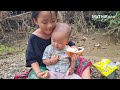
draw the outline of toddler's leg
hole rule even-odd
[[[56,73],[57,80],[58,79],[64,79],[65,74],[61,73]]]
[[[50,77],[47,79],[57,79],[56,75],[52,72],[50,71],[49,70]]]
[[[82,78],[78,75],[74,73],[71,75],[67,75],[63,78],[66,79],[80,79]]]

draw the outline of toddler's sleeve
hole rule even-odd
[[[49,47],[48,45],[44,51],[42,59],[44,60],[50,58],[51,56],[51,49],[50,44]]]

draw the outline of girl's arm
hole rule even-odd
[[[38,62],[35,62],[31,64],[32,68],[34,71],[36,75],[41,72],[40,69]]]
[[[39,69],[39,64],[36,62],[35,62],[31,64],[32,68],[33,69],[35,73],[38,78],[48,79],[49,78],[49,74],[48,73],[46,77],[46,74],[45,76],[46,72],[41,72],[40,67]]]

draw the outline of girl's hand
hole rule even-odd
[[[49,70],[46,70],[44,76],[43,74],[44,79],[48,79],[50,75],[48,71]]]
[[[43,72],[39,72],[37,75],[38,78],[47,79],[49,78],[49,72],[47,71]]]

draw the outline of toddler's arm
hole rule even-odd
[[[43,59],[43,63],[48,66],[49,65],[56,64],[59,60],[59,56],[53,56],[49,59]]]
[[[75,69],[75,61],[71,61],[71,63],[70,68]]]

